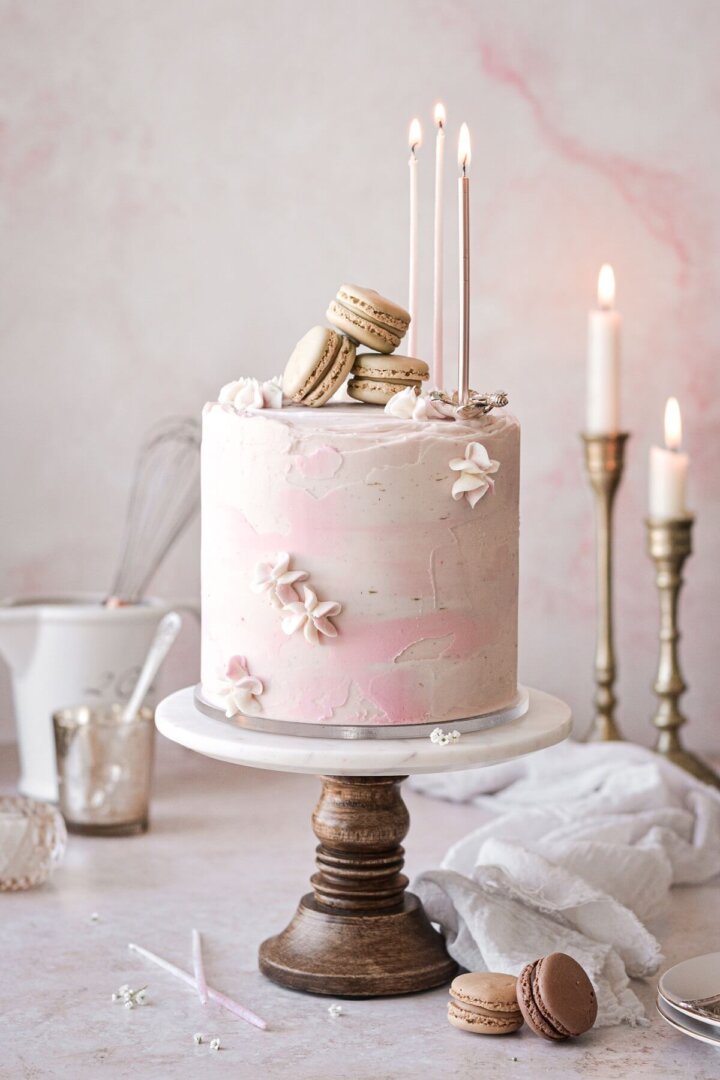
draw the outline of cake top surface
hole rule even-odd
[[[470,435],[494,435],[519,426],[518,420],[510,413],[490,413],[470,419],[449,421],[445,419],[415,419],[394,416],[378,406],[370,406],[359,403],[330,403],[319,409],[309,409],[302,405],[285,405],[281,408],[246,408],[240,411],[228,403],[208,402],[204,410],[205,414],[218,410],[248,420],[270,421],[309,431],[355,434],[401,434],[422,433],[455,439]]]

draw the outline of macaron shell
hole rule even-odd
[[[517,996],[517,977],[508,974],[492,972],[478,972],[459,975],[453,981],[450,988],[450,995],[460,1003],[486,1011],[504,1013],[513,1013],[521,1020],[520,1011]]]
[[[417,382],[424,381],[429,378],[429,369],[427,364],[419,359],[402,356],[395,353],[391,354],[361,353],[356,356],[353,373],[366,378],[394,379],[403,381],[407,380]]]
[[[388,381],[376,381],[354,377],[348,382],[347,393],[356,400],[370,404],[384,405],[399,392],[405,389],[410,385],[418,385],[411,383],[395,383]]]
[[[398,347],[404,335],[377,325],[363,316],[352,311],[334,300],[327,309],[326,316],[331,323],[354,341],[378,352],[388,354]]]
[[[532,977],[533,996],[537,1006],[545,1019],[559,1032],[567,1038],[581,1035],[592,1027],[597,1016],[597,999],[590,980],[581,965],[565,953],[553,953],[538,961]]]
[[[561,1041],[566,1038],[555,1029],[545,1020],[538,1007],[533,995],[532,980],[537,961],[527,964],[517,979],[517,996],[519,1006],[526,1023],[535,1034],[550,1040]]]
[[[339,302],[360,314],[366,315],[371,320],[390,329],[394,329],[399,332],[401,337],[406,333],[411,319],[410,313],[398,305],[384,297],[372,289],[349,284],[342,284],[335,297]]]
[[[348,376],[353,366],[355,358],[355,344],[347,337],[341,335],[341,343],[339,352],[329,370],[314,389],[308,394],[303,403],[312,407],[319,407],[326,403],[338,389]]]
[[[282,387],[284,396],[298,403],[317,385],[331,367],[341,347],[341,338],[336,332],[325,327],[315,325],[297,343],[285,367],[282,378]]]
[[[510,1034],[516,1031],[522,1026],[523,1020],[519,1013],[516,1017],[506,1017],[490,1014],[484,1015],[471,1011],[455,1001],[449,1001],[448,1006],[448,1020],[455,1027],[475,1034],[496,1035]]]

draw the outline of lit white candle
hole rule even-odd
[[[676,398],[670,397],[666,403],[664,423],[665,433],[665,448],[653,446],[650,449],[649,492],[649,516],[654,519],[677,519],[687,516],[686,495],[689,456],[680,449],[682,441],[682,425],[679,405]]]
[[[458,362],[458,395],[460,404],[467,404],[469,391],[470,308],[470,234],[469,211],[469,170],[471,159],[471,147],[468,125],[463,123],[460,130],[458,146],[458,165],[460,172],[458,183],[459,260],[459,312],[460,316]]]
[[[444,233],[443,206],[443,175],[446,113],[443,104],[439,103],[435,106],[434,119],[437,127],[435,169],[434,243],[434,330],[433,353],[433,382],[438,389],[442,389],[444,380],[443,361],[443,255]]]
[[[620,340],[621,318],[614,306],[615,294],[615,280],[612,267],[606,264],[600,270],[598,281],[598,306],[589,312],[588,336],[587,393],[587,409],[586,432],[590,434],[614,434],[620,430]]]
[[[416,356],[417,336],[418,255],[418,197],[417,152],[422,142],[422,135],[420,121],[416,118],[410,123],[409,136],[410,217],[409,268],[409,311],[411,318],[408,340],[408,352],[411,357]]]

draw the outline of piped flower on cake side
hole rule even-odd
[[[314,591],[307,586],[303,586],[303,599],[286,604],[282,610],[282,629],[288,636],[302,629],[306,641],[311,644],[317,644],[321,639],[321,635],[336,638],[338,631],[331,619],[341,613],[342,608],[339,603],[332,601],[319,601]]]
[[[307,580],[308,576],[307,572],[299,570],[290,570],[291,555],[286,552],[278,552],[274,557],[274,562],[269,561],[260,563],[256,566],[254,579],[251,583],[251,589],[258,594],[267,593],[269,599],[273,606],[280,609],[289,602],[299,599],[299,595],[294,587],[296,583]]]
[[[256,715],[262,712],[261,704],[258,699],[264,691],[264,686],[260,679],[249,673],[246,657],[237,655],[230,658],[226,667],[224,676],[219,680],[214,690],[218,697],[222,699],[226,718],[233,718],[236,714]]]
[[[452,487],[452,496],[456,501],[465,497],[471,508],[475,507],[478,501],[489,491],[494,491],[494,481],[491,476],[498,471],[500,463],[490,458],[484,445],[478,442],[469,442],[466,447],[464,457],[451,460],[449,464],[450,469],[459,474]]]

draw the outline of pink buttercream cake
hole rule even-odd
[[[355,725],[442,724],[511,706],[517,695],[518,515],[520,428],[514,417],[495,413],[470,421],[398,419],[369,406],[341,405],[236,411],[232,405],[212,403],[204,409],[202,459],[202,691],[207,701],[230,714],[241,712],[284,721]]]

